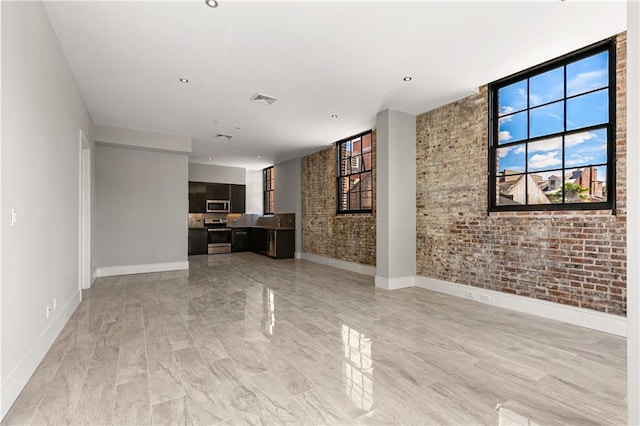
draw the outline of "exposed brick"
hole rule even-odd
[[[346,261],[354,262],[367,265],[375,265],[376,261],[376,131],[372,136],[372,150],[373,210],[372,214],[345,214],[337,215],[336,186],[336,150],[335,145],[302,158],[301,164],[302,172],[302,246],[304,252],[311,253]]]
[[[476,94],[417,116],[417,174],[416,214],[417,226],[417,271],[419,275],[615,314],[626,316],[626,38],[624,33],[617,36],[616,68],[616,211],[552,211],[487,213],[488,207],[488,89],[485,85]]]

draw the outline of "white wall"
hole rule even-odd
[[[40,2],[0,2],[2,23],[1,27],[2,59],[2,130],[1,201],[4,209],[16,208],[17,224],[11,228],[8,220],[1,221],[2,233],[1,362],[0,417],[4,416],[79,302],[79,154],[79,129],[83,129],[91,140],[93,133],[93,123]],[[45,306],[57,299],[57,309],[47,320]]]
[[[189,181],[218,183],[237,184],[243,185],[246,184],[246,171],[244,168],[224,166],[193,163],[189,163]]]
[[[256,214],[263,215],[263,175],[262,170],[247,170],[245,175],[246,177],[246,214]]]
[[[132,146],[137,148],[172,152],[191,153],[192,144],[191,137],[183,135],[165,134],[111,126],[96,125],[94,131],[94,139],[99,142],[118,145]]]
[[[301,193],[302,189],[301,180],[301,158],[296,158],[274,165],[275,172],[274,213],[295,213],[295,229],[295,253],[302,253],[301,239],[302,223],[302,218]]]
[[[640,171],[635,167],[640,161],[640,148],[638,144],[640,135],[640,2],[628,0],[627,67],[627,139],[627,165],[635,165],[627,168],[627,259],[628,270],[627,277],[627,335],[628,425],[640,425],[640,269],[640,265],[637,261],[640,257]]]
[[[147,272],[160,270],[183,269],[187,267],[188,170],[188,158],[186,154],[169,153],[97,144],[96,148],[97,250],[98,276],[117,274]]]
[[[392,110],[386,110],[378,113],[376,128],[377,179],[376,188],[376,228],[377,232],[376,285],[386,289],[396,285],[411,285],[416,268],[416,220],[415,216],[416,206],[416,120],[414,115]],[[403,284],[397,280],[406,280]]]

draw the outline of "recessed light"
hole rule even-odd
[[[180,78],[179,81],[183,83],[188,83],[189,81],[188,79],[184,78]]]
[[[260,159],[262,158],[261,155],[257,155],[257,158]]]
[[[334,114],[330,116],[332,117],[330,118],[335,118],[333,119],[338,118],[338,115]]]
[[[408,76],[407,76],[403,78],[403,81],[408,82],[412,80],[412,77]]]
[[[208,160],[211,161],[212,159],[212,157],[208,157]]]
[[[212,8],[217,8],[218,6],[218,2],[215,0],[205,0],[206,5]]]

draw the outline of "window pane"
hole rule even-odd
[[[340,178],[339,181],[338,186],[339,184],[339,192],[341,193],[345,193],[349,191],[349,178],[347,177],[343,178]]]
[[[531,143],[528,144],[528,171],[530,172],[554,169],[562,166],[562,137],[553,137],[555,138],[546,139]]]
[[[530,110],[530,136],[531,138],[559,132],[564,131],[564,110],[563,101]]]
[[[576,169],[568,170],[565,179],[565,203],[601,202],[606,201],[606,166],[598,167],[585,167]]]
[[[499,144],[527,139],[527,111],[503,117],[499,119]]]
[[[527,184],[528,204],[532,205],[551,204],[552,202],[544,191],[547,185],[547,183],[540,174],[534,174],[527,174]]]
[[[350,166],[350,162],[349,158],[347,158],[342,160],[341,159],[340,174],[341,175],[345,175],[350,174],[350,170],[351,170]]]
[[[497,205],[524,205],[525,203],[524,175],[519,175],[508,178],[506,181],[502,182],[498,180],[496,184],[497,186]]]
[[[371,172],[366,172],[368,173],[362,173],[361,176],[361,181],[359,185],[361,191],[365,191],[365,190],[369,191],[372,190],[372,176]]]
[[[563,174],[562,169],[536,173],[532,174],[534,181],[538,182],[540,188],[549,199],[551,203],[562,203],[562,196]]]
[[[361,193],[361,209],[365,210],[368,209],[372,209],[372,191],[365,191]]]
[[[503,115],[522,110],[527,107],[527,84],[526,80],[524,80],[505,87],[498,90],[498,107],[499,115]]]
[[[367,152],[371,151],[371,137],[372,137],[371,133],[368,133],[362,136],[362,152]]]
[[[372,156],[371,152],[369,152],[364,154],[363,154],[362,158],[363,158],[364,167],[363,170],[368,171],[368,170],[372,170]]]
[[[531,107],[547,103],[561,99],[564,97],[564,67],[560,67],[555,69],[530,78],[529,85],[529,102]]]
[[[349,194],[350,198],[350,210],[360,210],[360,193],[358,192],[353,192]]]
[[[571,96],[600,88],[608,86],[608,52],[602,52],[597,54],[567,65],[567,96]]]
[[[356,191],[358,190],[357,186],[360,180],[360,175],[358,174],[356,175],[354,175],[350,176],[349,181],[349,191]]]
[[[601,164],[607,162],[607,132],[605,128],[593,131],[585,132],[565,136],[565,167],[572,167],[585,166],[592,164]]]
[[[525,144],[500,148],[497,149],[497,161],[496,170],[500,173],[507,175],[511,174],[522,173],[525,171]]]
[[[599,91],[567,100],[567,130],[577,129],[607,122],[609,113],[608,98],[608,89]]]
[[[362,159],[360,155],[356,156],[354,156],[349,159],[350,165],[350,173],[357,173],[361,171],[362,169]]]
[[[360,139],[356,139],[358,140],[354,140],[353,145],[352,156],[359,155],[361,152],[361,143]]]
[[[338,201],[339,203],[339,210],[342,211],[348,210],[348,193],[341,193]]]

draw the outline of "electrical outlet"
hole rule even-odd
[[[47,304],[49,305],[46,305],[46,318],[49,319],[51,311],[51,305]]]
[[[57,302],[55,297],[53,300],[53,310],[55,311],[57,308]]]
[[[489,295],[485,294],[481,294],[480,296],[480,300],[485,302],[489,302],[491,301],[491,297]]]
[[[466,290],[465,292],[465,296],[469,298],[475,298],[474,292],[469,290]]]
[[[11,222],[10,226],[13,227],[16,225],[17,221],[17,213],[15,209],[13,208],[11,208]]]

